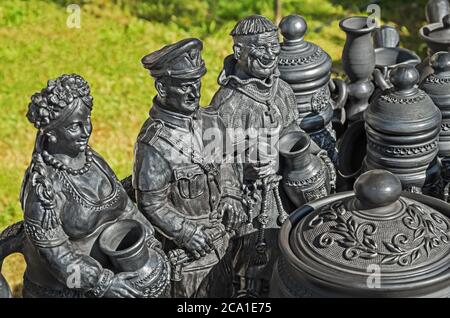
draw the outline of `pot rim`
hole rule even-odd
[[[281,137],[278,141],[278,147],[279,151],[282,156],[292,158],[304,153],[309,149],[311,144],[311,140],[310,136],[306,133],[301,131],[291,131]],[[294,136],[292,135],[296,135],[299,137],[293,144],[290,148],[294,147],[295,145],[303,139],[305,140],[305,144],[298,150],[293,151],[282,149],[285,147],[281,147],[287,142],[286,140],[290,136]]]
[[[398,48],[400,47],[395,48],[389,47],[381,47],[375,49],[375,63],[377,63],[376,59],[377,57],[377,53],[384,51],[394,51],[403,52],[410,55],[410,59],[409,59],[404,62],[394,64],[390,65],[376,64],[376,67],[387,67],[388,69],[392,69],[400,65],[404,65],[406,64],[415,66],[416,65],[421,63],[422,61],[420,57],[414,52],[410,50],[403,48]]]
[[[142,223],[132,219],[128,219],[124,220],[119,220],[113,224],[107,227],[101,234],[99,240],[99,244],[102,251],[109,256],[116,257],[116,256],[125,257],[134,253],[141,248],[140,247],[144,245],[145,235],[145,230]],[[111,233],[115,233],[116,228],[124,224],[130,224],[134,225],[129,228],[137,227],[140,231],[142,235],[141,235],[135,243],[128,247],[119,251],[114,250],[110,248],[110,247],[107,243],[106,234]]]
[[[339,26],[344,32],[348,32],[356,34],[364,34],[372,32],[376,27],[376,25],[370,26],[367,25],[367,20],[370,18],[367,16],[352,16],[343,19],[340,21]],[[361,28],[356,28],[346,25],[344,25],[350,21],[357,21],[359,20],[365,20],[366,22],[365,27]]]

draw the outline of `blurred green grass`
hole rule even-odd
[[[35,135],[35,130],[25,117],[30,96],[44,87],[48,79],[54,78],[64,73],[77,73],[85,77],[90,84],[94,98],[93,121],[94,129],[90,144],[104,156],[120,178],[129,176],[132,166],[133,145],[141,125],[147,116],[151,100],[155,93],[153,81],[139,63],[142,56],[167,44],[188,37],[198,37],[204,41],[203,54],[208,70],[202,84],[202,105],[207,105],[218,87],[216,79],[221,69],[224,57],[231,53],[231,39],[228,34],[238,19],[250,14],[257,13],[273,18],[272,0],[244,0],[240,1],[218,0],[186,1],[182,0],[120,1],[95,0],[87,1],[38,1],[2,0],[0,4],[0,147],[2,154],[0,158],[0,230],[23,217],[18,198],[23,174],[29,163]],[[337,68],[346,36],[338,27],[339,20],[350,15],[364,13],[369,1],[351,0],[282,0],[282,14],[298,13],[306,17],[309,27],[307,39],[323,47],[332,57]],[[423,55],[426,46],[418,39],[417,30],[424,22],[424,7],[427,0],[413,1],[387,0],[380,2],[382,20],[401,29],[403,44]],[[23,270],[23,260],[15,255],[4,266],[5,277],[15,286],[20,280],[20,274]],[[68,3],[81,3],[81,29],[67,28],[66,21],[69,15],[65,8]]]

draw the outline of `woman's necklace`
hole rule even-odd
[[[68,173],[72,175],[81,175],[85,173],[90,169],[92,162],[92,151],[91,151],[89,146],[87,146],[85,151],[86,161],[83,167],[79,169],[73,169],[69,167],[62,162],[51,155],[46,151],[45,150],[42,152],[42,156],[45,163],[53,167],[58,170],[62,171],[66,171]]]

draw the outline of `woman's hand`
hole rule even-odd
[[[135,272],[123,272],[115,275],[110,286],[103,297],[108,298],[138,298],[143,296],[140,292],[133,288],[130,282],[130,279],[137,277],[138,274]]]

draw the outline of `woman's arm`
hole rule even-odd
[[[58,212],[63,208],[64,196],[60,193],[56,194],[50,181],[49,172],[39,155],[35,159],[30,180],[31,184],[28,188],[28,193],[24,208],[24,223],[26,236],[34,246],[45,263],[47,263],[54,277],[62,284],[68,288],[82,291],[91,296],[97,297],[108,296],[112,297],[131,296],[134,290],[127,290],[121,276],[114,275],[112,271],[105,269],[93,258],[77,250],[71,243],[68,236],[65,232],[61,223]]]

